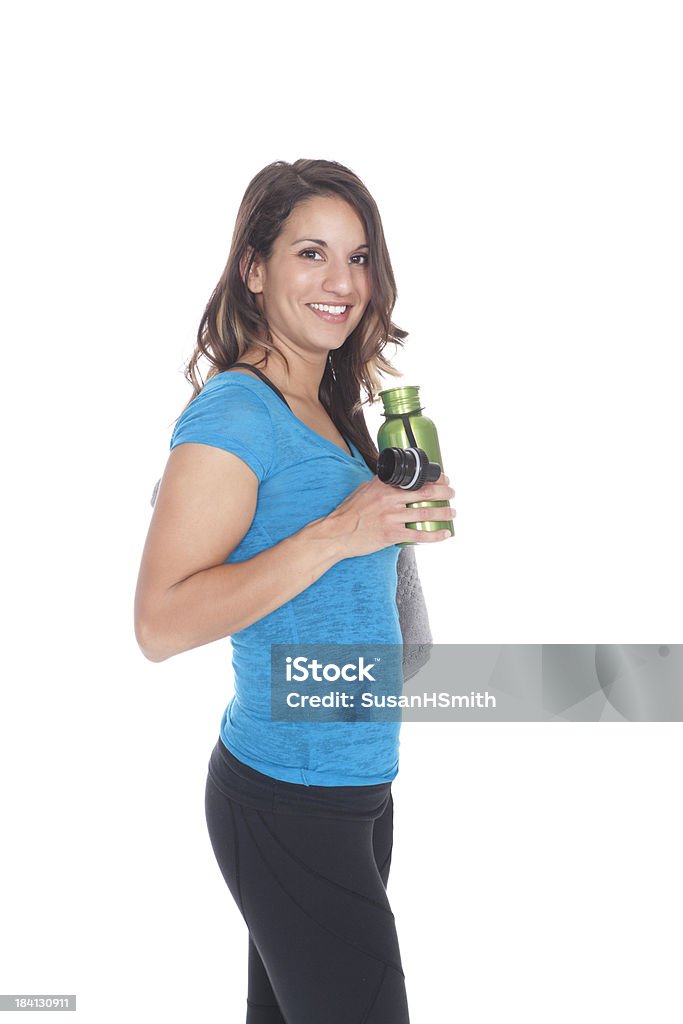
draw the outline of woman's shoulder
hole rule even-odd
[[[270,386],[257,376],[241,369],[234,370],[230,369],[216,374],[208,380],[199,395],[206,391],[209,396],[215,394],[228,396],[251,404],[255,407],[259,406],[270,414],[275,409],[279,409],[282,402]]]
[[[254,383],[261,384],[260,380],[254,375],[240,369],[228,370],[219,372],[210,377],[203,386],[202,391],[207,389],[224,388],[245,387],[253,391],[258,394],[257,390],[251,387]]]
[[[209,406],[219,406],[225,403],[227,407],[233,408],[238,407],[242,410],[250,410],[269,417],[269,404],[264,390],[268,391],[258,379],[237,371],[223,371],[209,378],[187,407],[188,409],[197,403]]]
[[[210,377],[181,413],[175,425],[171,440],[171,448],[183,440],[201,440],[224,441],[226,448],[231,440],[238,440],[256,446],[262,443],[272,443],[273,431],[270,408],[264,396],[254,388],[246,375],[226,371]]]

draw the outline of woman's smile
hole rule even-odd
[[[349,315],[350,305],[314,304],[308,304],[309,308],[322,320],[332,323],[342,323],[346,321]]]
[[[297,348],[326,357],[329,350],[339,348],[360,323],[371,297],[371,280],[369,270],[369,247],[365,227],[357,212],[349,203],[337,196],[316,196],[298,204],[287,219],[268,260],[255,259],[249,284],[274,338],[288,349]],[[339,331],[321,333],[321,324],[342,327]],[[310,311],[310,317],[301,314],[303,305]]]

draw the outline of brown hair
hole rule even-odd
[[[314,196],[340,196],[354,208],[364,225],[369,247],[368,269],[371,285],[371,298],[361,321],[339,349],[330,352],[319,390],[320,401],[339,431],[354,442],[369,467],[375,470],[378,453],[368,431],[361,408],[366,401],[373,402],[382,386],[380,374],[401,375],[382,354],[387,343],[402,345],[407,333],[391,322],[397,291],[379,212],[367,188],[350,169],[334,161],[302,159],[290,164],[280,160],[270,164],[257,173],[248,186],[238,212],[227,264],[210,298],[199,325],[196,347],[183,373],[195,391],[185,407],[197,396],[206,382],[198,383],[195,371],[202,354],[210,362],[207,381],[243,358],[248,351],[261,348],[265,362],[274,346],[269,326],[246,282],[255,255],[267,261],[287,218],[297,204]],[[361,388],[366,392],[367,400],[361,400]]]

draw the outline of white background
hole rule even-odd
[[[79,1020],[92,1023],[245,1019],[247,934],[211,851],[202,808],[206,766],[231,689],[228,639],[156,665],[143,659],[133,633],[133,596],[154,484],[164,469],[172,425],[191,393],[182,375],[206,301],[224,267],[238,205],[252,175],[272,160],[317,157],[341,161],[361,176],[379,204],[399,290],[394,320],[411,334],[395,361],[438,425],[446,469],[457,491],[456,538],[418,551],[435,639],[451,643],[681,643],[681,237],[681,36],[674,2],[363,4],[62,3],[4,3],[0,60],[3,102],[2,202],[6,637],[1,711],[2,841],[0,991],[77,994]],[[681,839],[677,812],[682,760],[679,724],[409,724],[403,728],[390,896],[397,921],[413,1022],[680,1022]]]

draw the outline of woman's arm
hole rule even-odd
[[[146,658],[157,662],[246,628],[298,595],[341,559],[371,552],[405,539],[427,544],[444,538],[442,534],[406,530],[405,494],[375,478],[359,486],[329,515],[316,520],[276,545],[241,563],[224,563],[250,528],[256,506],[259,481],[251,469],[237,456],[206,444],[182,443],[170,452],[144,547],[135,596],[135,636]],[[443,478],[410,494],[410,500],[448,500],[454,494]],[[410,521],[447,518],[454,510],[430,507],[410,510]]]

